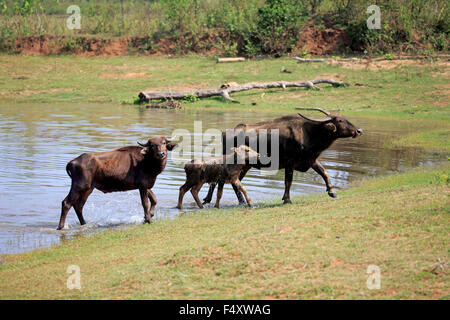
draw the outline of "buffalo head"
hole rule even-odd
[[[173,150],[177,145],[170,140],[165,137],[155,137],[157,138],[152,138],[147,141],[147,143],[143,144],[139,142],[138,143],[143,149],[141,150],[141,154],[153,157],[157,159],[165,159],[167,156],[167,152]]]
[[[311,110],[315,110],[324,113],[327,117],[327,118],[319,120],[309,118],[305,116],[300,113],[298,113],[301,117],[311,122],[323,125],[323,127],[327,129],[330,133],[334,134],[338,138],[344,138],[351,137],[355,138],[362,135],[362,130],[354,125],[343,116],[336,114],[332,114],[319,108],[298,108],[296,109]]]

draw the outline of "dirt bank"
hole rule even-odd
[[[158,38],[152,37],[137,37],[103,38],[88,36],[76,36],[72,37],[62,36],[30,36],[17,38],[13,45],[13,51],[19,54],[28,55],[74,54],[82,56],[116,56],[134,53],[148,55],[180,55],[190,53],[195,53],[211,55],[245,55],[245,40],[238,37],[232,38],[229,33],[222,31],[212,32],[199,35],[188,32],[178,37],[171,36]],[[350,53],[351,41],[345,30],[329,28],[322,30],[318,29],[311,25],[306,25],[298,34],[297,48],[293,49],[293,54],[332,55],[330,54]],[[235,51],[231,50],[232,44],[236,44]]]
[[[14,52],[25,55],[36,55],[75,54],[79,56],[118,56],[133,53],[147,55],[180,55],[190,53],[211,54],[209,55],[222,54],[225,50],[219,45],[227,35],[221,34],[205,34],[201,36],[196,36],[190,33],[183,35],[184,36],[155,39],[147,37],[102,38],[86,36],[73,37],[57,36],[35,36],[21,37],[17,39],[14,44]],[[234,40],[239,42],[239,39]]]

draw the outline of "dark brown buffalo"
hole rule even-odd
[[[66,171],[72,180],[70,192],[67,197],[63,200],[60,221],[57,229],[60,230],[64,227],[66,217],[69,210],[73,205],[81,225],[86,223],[82,214],[83,207],[87,199],[95,188],[105,193],[130,190],[139,189],[141,198],[142,205],[144,209],[144,218],[146,223],[150,223],[157,202],[156,198],[151,189],[154,185],[157,176],[164,170],[167,159],[167,152],[172,150],[176,145],[165,137],[156,137],[148,140],[147,144],[139,144],[142,146],[129,146],[106,152],[90,153],[84,153],[67,164]],[[150,211],[148,200],[150,199],[151,204]]]
[[[285,203],[291,203],[290,196],[290,189],[292,182],[294,170],[305,172],[311,168],[317,172],[324,179],[329,196],[333,197],[337,197],[335,192],[332,186],[327,172],[317,159],[323,151],[327,149],[338,138],[358,137],[362,134],[362,130],[351,123],[343,116],[335,114],[331,114],[321,109],[317,108],[310,109],[306,108],[304,110],[316,110],[323,113],[328,117],[320,120],[311,119],[301,114],[281,117],[270,121],[266,121],[254,124],[240,124],[234,128],[234,132],[231,136],[224,133],[222,139],[223,149],[226,150],[226,139],[234,139],[234,145],[238,145],[236,136],[244,131],[248,135],[255,134],[259,140],[259,130],[265,129],[269,132],[274,129],[279,129],[279,165],[277,169],[285,169],[285,191],[282,199]],[[204,200],[204,203],[209,203],[211,199],[216,184],[211,184],[208,194]],[[240,203],[245,203],[238,189],[234,189],[238,198]],[[241,180],[245,177],[246,171],[239,176]],[[253,167],[259,168],[264,167],[261,165],[253,165]],[[267,141],[269,152],[270,157],[270,143]],[[261,154],[258,144],[258,152]],[[245,143],[248,144],[248,138]]]

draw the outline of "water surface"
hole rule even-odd
[[[68,237],[90,230],[143,223],[143,212],[138,191],[104,194],[97,190],[92,193],[84,208],[84,217],[88,223],[86,227],[80,228],[75,212],[71,209],[66,220],[69,230],[55,231],[60,216],[61,202],[69,191],[71,181],[65,170],[66,163],[84,152],[105,151],[128,145],[135,145],[137,140],[144,141],[150,137],[161,135],[171,136],[173,129],[183,128],[193,132],[194,121],[202,121],[203,131],[212,128],[222,129],[231,128],[242,122],[252,123],[277,117],[277,113],[235,111],[225,112],[155,110],[105,104],[66,104],[58,103],[32,104],[0,104],[0,254],[21,252],[53,245]],[[386,137],[397,137],[413,132],[416,126],[407,121],[354,117],[348,119],[363,129],[365,134],[357,139],[343,139],[338,141],[322,154],[321,161],[328,171],[333,185],[344,189],[352,181],[368,175],[376,175],[400,171],[413,167],[432,164],[438,160],[436,155],[425,153],[420,149],[410,148],[390,150],[382,147]],[[175,209],[179,187],[184,183],[185,177],[183,166],[169,159],[166,169],[158,178],[153,190],[158,200],[155,219],[172,218],[179,214],[179,210]],[[256,205],[265,200],[281,199],[284,189],[284,171],[268,176],[257,170],[251,170],[244,180],[244,184]],[[321,177],[311,170],[306,173],[295,173],[290,196],[325,192],[325,186]],[[224,207],[237,205],[237,201],[231,186],[226,186],[221,203]],[[184,202],[185,209],[190,210],[195,208],[192,196],[187,192]],[[207,184],[201,191],[202,197],[207,191]]]

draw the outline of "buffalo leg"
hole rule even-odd
[[[222,196],[223,192],[224,183],[223,182],[219,182],[218,187],[217,196],[216,201],[215,208],[219,208],[220,200]]]
[[[85,204],[90,194],[92,193],[93,189],[89,189],[85,191],[80,193],[80,195],[78,199],[74,204],[73,206],[75,210],[80,223],[80,225],[82,225],[86,224],[86,223],[83,217],[82,211]]]
[[[238,180],[232,183],[233,187],[236,187],[239,191],[243,193],[247,203],[250,208],[252,206],[252,202],[249,196],[248,195],[246,190],[242,183]]]
[[[157,202],[156,197],[152,191],[150,190],[152,189],[148,189],[147,191],[149,200],[150,200],[151,205],[150,210],[150,217],[152,217],[154,216],[154,212]]]
[[[140,193],[141,201],[144,211],[144,223],[151,223],[151,221],[149,213],[149,202],[147,189],[146,189],[142,188],[144,189],[139,189]]]
[[[211,183],[209,187],[207,195],[203,200],[203,204],[206,204],[211,202],[213,194],[216,184],[217,183]]]
[[[69,193],[69,194],[62,202],[61,214],[59,224],[57,228],[57,230],[60,230],[64,228],[66,217],[69,211],[76,199],[75,200],[74,194],[71,188],[71,190]]]
[[[284,202],[284,204],[288,204],[292,203],[290,199],[290,190],[293,178],[293,169],[291,168],[286,168],[285,171],[285,191],[282,199]]]
[[[180,187],[178,202],[177,206],[176,208],[180,209],[182,208],[182,204],[185,193],[189,191],[193,186],[193,184],[187,181],[186,182],[186,183]]]
[[[335,192],[333,187],[331,186],[331,182],[328,174],[323,166],[317,161],[316,160],[312,166],[311,166],[313,169],[315,171],[324,179],[326,186],[328,194],[330,197],[337,198],[337,196]]]
[[[204,183],[200,183],[192,187],[190,191],[191,191],[192,196],[193,196],[195,201],[201,210],[203,207],[203,206],[198,196],[198,193],[201,188],[203,184]]]

